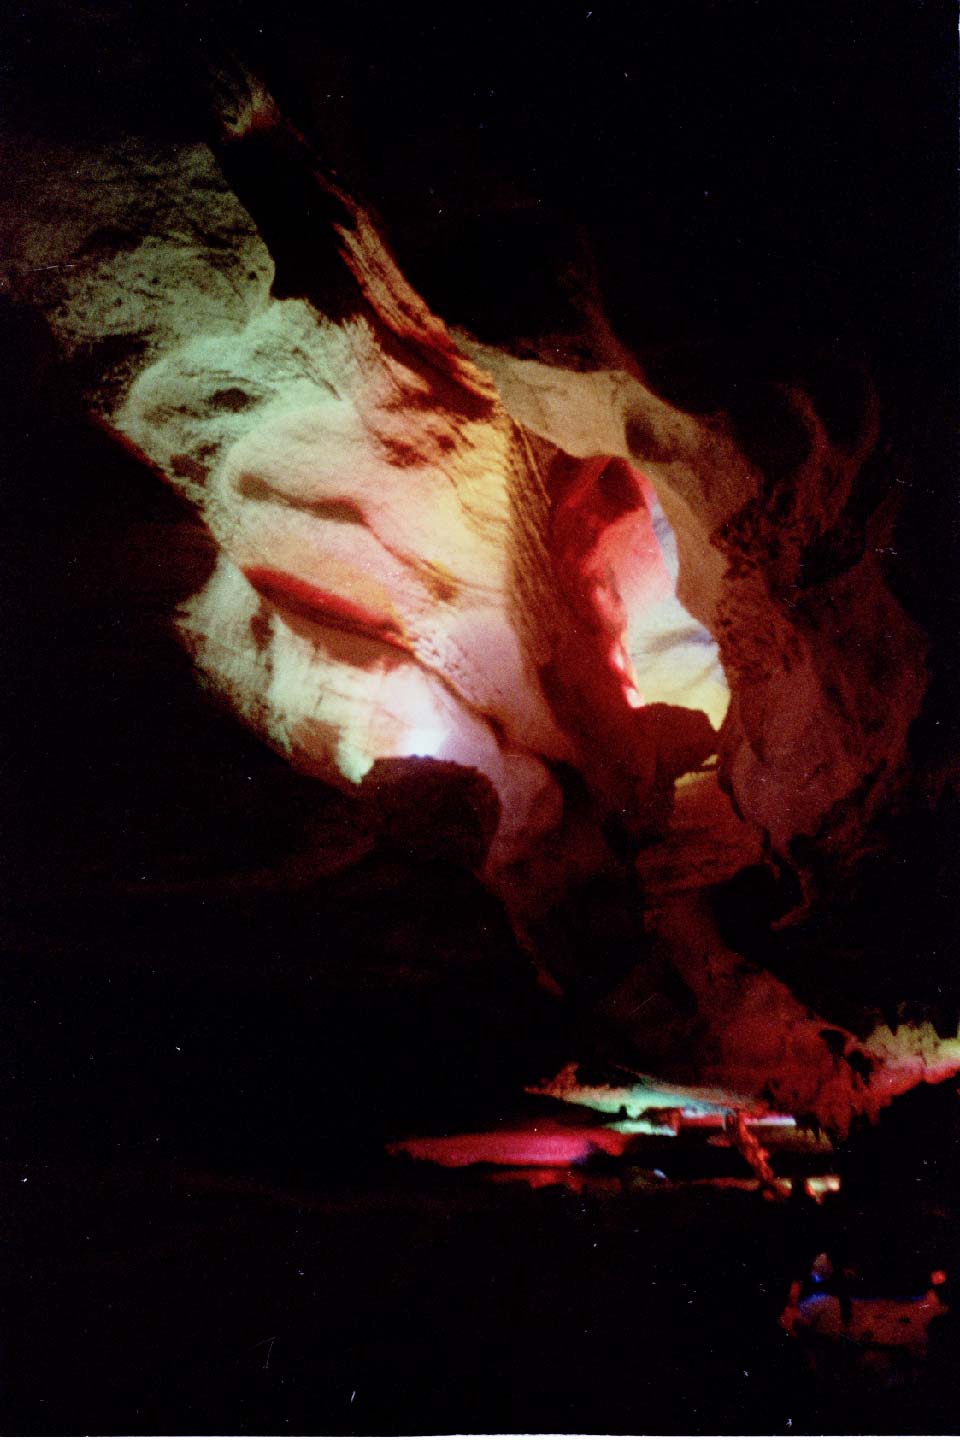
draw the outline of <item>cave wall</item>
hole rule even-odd
[[[390,28],[361,38],[349,20],[315,52],[278,24],[258,51],[244,13],[188,58],[168,36],[158,63],[136,50],[146,98],[136,101],[116,59],[104,100],[85,98],[79,135],[71,134],[69,86],[55,123],[15,107],[7,143],[10,194],[4,209],[5,298],[49,327],[58,366],[101,425],[197,508],[218,549],[215,572],[180,608],[178,629],[206,680],[281,755],[350,796],[373,760],[415,754],[476,768],[492,785],[497,824],[478,858],[528,946],[545,948],[569,988],[589,966],[550,921],[596,875],[615,876],[650,918],[658,912],[657,865],[647,854],[645,898],[625,857],[669,819],[656,779],[663,734],[638,722],[612,649],[608,610],[585,604],[575,577],[596,553],[576,535],[605,520],[598,500],[564,529],[564,496],[610,460],[646,477],[678,540],[680,600],[717,641],[732,697],[720,738],[720,778],[750,838],[730,843],[739,864],[767,860],[800,878],[792,920],[825,911],[904,813],[920,813],[949,768],[949,745],[923,755],[916,737],[944,707],[945,639],[902,561],[901,491],[925,483],[910,409],[935,414],[934,279],[839,301],[843,278],[862,258],[836,214],[840,189],[832,172],[819,213],[790,214],[816,251],[731,267],[728,244],[671,253],[669,205],[652,203],[647,169],[623,211],[627,175],[598,163],[577,192],[560,160],[582,120],[588,85],[564,109],[554,93],[570,17],[521,33],[506,72],[515,115],[531,117],[516,92],[536,89],[520,57],[542,42],[557,66],[532,134],[557,123],[544,183],[515,127],[516,163],[495,166],[480,134],[460,149],[463,95],[441,66],[432,95],[457,122],[445,138],[434,111],[407,110],[392,136],[389,107],[412,77],[384,60]],[[763,983],[733,982],[729,1004],[699,985],[714,1044],[668,1002],[658,1025],[626,1028],[642,1046],[699,1050],[704,1067],[751,1069],[754,1089],[772,1074],[817,1076],[796,1103],[847,1113],[850,1067],[828,1100],[836,1060],[813,1014],[797,1060]],[[696,160],[664,120],[650,159],[629,136],[619,148],[663,180]],[[242,37],[302,129],[291,127],[244,68],[223,60],[224,33]],[[656,931],[665,967],[681,974],[692,931],[676,916]],[[710,925],[696,929],[705,966],[686,977],[695,992],[713,957],[735,974],[741,951],[724,952]],[[755,1009],[773,1035],[766,1049],[730,1016]],[[592,1000],[629,978],[628,961],[582,991]],[[710,240],[742,228],[735,210],[703,224]],[[625,919],[616,944],[644,951],[643,925]],[[659,19],[646,43],[678,66]],[[831,283],[809,278],[834,250],[842,257]],[[276,591],[280,569],[300,574],[299,595]],[[673,201],[688,222],[687,180],[674,180]],[[607,46],[579,58],[596,81]],[[189,74],[188,97],[169,98],[169,78]],[[336,106],[320,83],[334,71],[343,86]],[[860,130],[840,138],[848,159],[859,156]],[[865,1012],[872,1005],[869,966],[859,969]],[[779,351],[757,312],[776,312]],[[818,193],[812,167],[801,179],[802,198]],[[890,276],[889,248],[869,272]],[[870,29],[871,53],[894,48]],[[605,90],[600,110],[625,118]],[[901,245],[917,240],[916,214]],[[382,80],[381,109],[367,103]]]
[[[10,252],[22,256],[17,284],[47,315],[67,356],[84,364],[95,411],[201,508],[225,555],[217,577],[184,624],[205,665],[284,752],[356,780],[374,754],[394,752],[408,730],[426,751],[452,733],[468,735],[457,755],[490,773],[518,833],[555,826],[560,801],[542,761],[581,766],[608,808],[629,809],[644,769],[613,673],[556,584],[564,563],[547,555],[549,488],[564,484],[552,453],[535,454],[528,433],[572,457],[623,456],[650,478],[678,539],[681,601],[717,637],[733,697],[721,740],[721,778],[741,814],[764,830],[772,850],[811,874],[817,854],[854,857],[904,788],[908,734],[926,690],[925,639],[894,596],[885,577],[893,495],[875,393],[861,376],[857,422],[835,441],[807,393],[769,382],[765,430],[748,437],[730,414],[693,415],[658,396],[597,307],[592,307],[594,367],[586,373],[507,354],[461,336],[473,365],[401,277],[368,217],[312,168],[310,150],[278,122],[248,113],[225,121],[227,168],[275,241],[273,258],[206,147],[151,152],[132,141],[109,153],[20,156],[20,183],[40,199],[15,210]],[[367,740],[349,734],[356,695],[319,671],[296,698],[310,643],[285,632],[252,640],[262,599],[241,572],[309,568],[293,517],[299,505],[326,531],[327,566],[368,575],[350,599],[394,650],[381,709],[410,715]],[[542,678],[559,667],[561,698],[545,699]],[[304,249],[328,259],[299,274]],[[299,226],[283,217],[299,203]]]

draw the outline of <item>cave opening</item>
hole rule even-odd
[[[679,560],[676,536],[648,475],[620,457],[603,456],[581,462],[570,485],[555,503],[552,524],[554,558],[577,608],[606,640],[608,662],[620,676],[625,701],[634,710],[654,703],[704,711],[714,729],[719,730],[729,705],[729,690],[715,638],[684,606],[678,595]]]

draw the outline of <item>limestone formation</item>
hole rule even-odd
[[[471,773],[477,821],[459,844],[506,904],[548,983],[576,991],[577,964],[550,923],[599,874],[648,917],[652,960],[636,927],[636,964],[600,966],[597,994],[628,1040],[676,1067],[678,1050],[699,1078],[734,1085],[843,1127],[877,1092],[838,1066],[821,1026],[771,975],[749,974],[704,916],[703,886],[766,856],[794,868],[808,906],[875,846],[877,830],[910,789],[909,735],[926,693],[925,637],[890,588],[885,560],[893,514],[877,395],[863,382],[856,425],[835,434],[803,388],[770,382],[766,445],[731,412],[686,410],[662,396],[643,359],[618,340],[597,296],[583,292],[576,368],[527,345],[495,346],[445,324],[406,280],[371,214],[334,178],[260,87],[241,78],[221,107],[218,149],[132,140],[95,151],[50,144],[21,147],[5,242],[8,296],[44,316],[94,416],[197,507],[219,550],[214,576],[183,608],[177,625],[201,672],[247,724],[298,768],[353,794],[393,794],[376,824],[412,843],[395,807],[414,809],[451,764]],[[658,871],[656,840],[669,845],[674,783],[716,753],[734,819],[709,778],[710,815],[672,883]],[[651,977],[661,1021],[645,1031],[636,996]],[[882,1068],[895,1041],[866,1052]],[[697,1020],[685,1013],[680,991],[695,997]]]

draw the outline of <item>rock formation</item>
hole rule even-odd
[[[213,143],[21,141],[6,226],[7,296],[46,322],[95,419],[196,507],[217,547],[216,568],[176,622],[202,676],[246,724],[296,768],[372,805],[370,825],[428,863],[445,835],[502,901],[546,985],[576,998],[615,1041],[668,1070],[753,1093],[842,1129],[899,1087],[864,1070],[894,1074],[895,1037],[873,1044],[819,1016],[720,937],[707,891],[756,866],[794,890],[768,918],[800,922],[842,893],[919,790],[911,739],[929,689],[928,638],[891,583],[898,457],[889,439],[885,400],[865,367],[848,368],[839,423],[819,385],[773,374],[760,380],[748,404],[677,399],[652,353],[626,339],[588,264],[569,284],[574,314],[544,332],[490,340],[459,316],[439,316],[406,278],[381,225],[254,79],[237,66],[217,75]],[[718,772],[687,784],[672,822],[675,783],[718,753]]]

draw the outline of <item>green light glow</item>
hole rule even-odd
[[[719,1122],[733,1110],[756,1115],[764,1113],[764,1107],[751,1097],[707,1087],[676,1085],[639,1073],[630,1085],[587,1085],[579,1083],[576,1064],[569,1064],[554,1079],[537,1086],[527,1086],[527,1093],[544,1095],[630,1120],[638,1120],[651,1112],[676,1111],[686,1120],[715,1118]]]
[[[679,1131],[670,1124],[644,1118],[612,1121],[605,1128],[624,1135],[636,1134],[656,1135],[675,1137]]]

